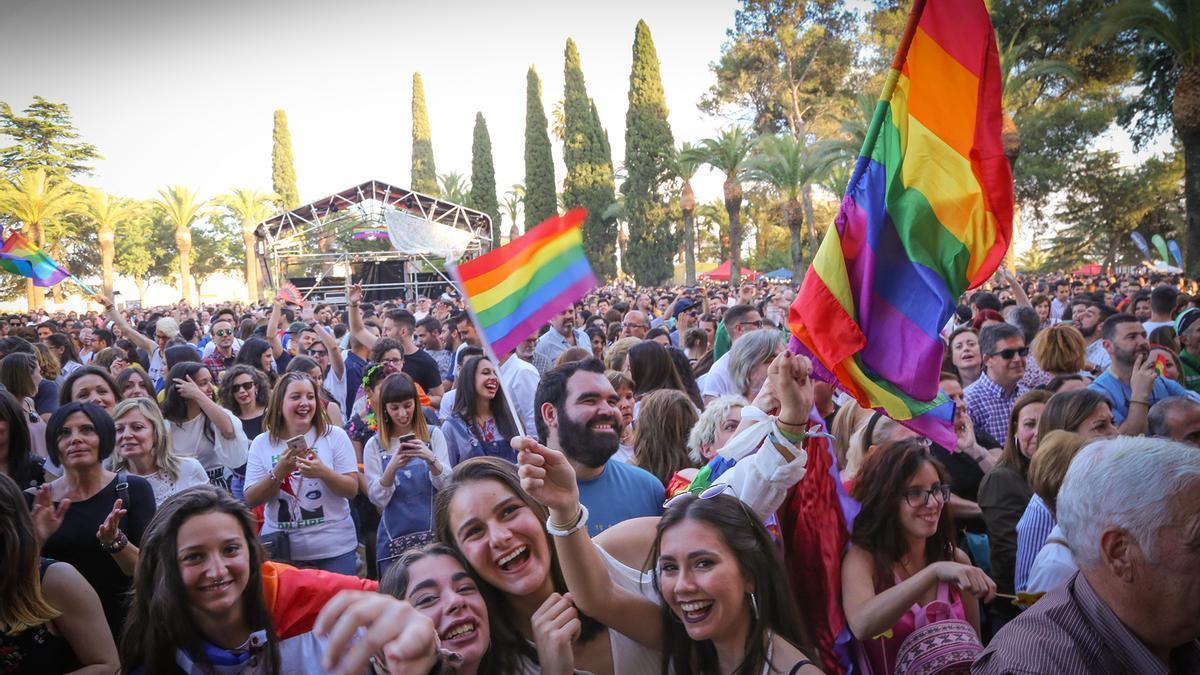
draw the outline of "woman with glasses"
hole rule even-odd
[[[44,342],[55,356],[60,364],[60,372],[57,379],[64,381],[73,372],[82,366],[74,344],[68,335],[61,333],[53,333],[45,338]]]
[[[270,392],[270,388],[265,377],[260,370],[243,364],[238,364],[228,370],[222,380],[219,392],[220,403],[240,420],[243,431],[250,442],[263,431],[263,421]]]
[[[935,602],[949,604],[951,617],[969,622],[978,636],[980,629],[978,598],[987,601],[995,595],[995,583],[981,570],[971,565],[966,554],[954,546],[955,531],[947,503],[951,494],[946,470],[931,455],[927,446],[914,438],[887,443],[867,457],[850,494],[861,503],[861,510],[854,523],[850,547],[842,561],[842,596],[847,623],[856,640],[857,657],[868,665],[870,674],[892,673],[901,644],[918,626],[919,616]]]

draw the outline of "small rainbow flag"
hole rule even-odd
[[[595,287],[596,279],[584,252],[581,226],[587,214],[583,208],[576,208],[563,215],[549,218],[510,243],[452,269],[486,340],[490,343],[497,357],[502,358],[544,323]]]
[[[995,37],[983,0],[916,0],[835,223],[823,241],[789,314],[794,350],[814,356],[816,374],[844,388],[864,407],[874,408],[948,448],[954,449],[953,404],[937,391],[944,346],[939,334],[964,290],[978,286],[992,275],[1008,249],[1012,229],[1013,193],[1011,172],[1001,144],[1001,78]]]
[[[356,240],[371,239],[387,239],[389,235],[388,231],[386,227],[381,227],[371,222],[365,221],[357,224],[352,228],[352,239]]]
[[[31,278],[35,286],[45,287],[53,286],[70,277],[71,273],[59,265],[45,252],[17,231],[8,236],[0,250],[0,268],[13,274]]]

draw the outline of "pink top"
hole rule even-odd
[[[892,675],[897,654],[904,640],[918,628],[930,623],[950,619],[966,620],[965,612],[960,594],[945,582],[938,583],[937,599],[924,606],[914,603],[911,607],[890,630],[890,636],[885,633],[879,636],[860,637],[855,643],[855,657],[858,664],[866,675]],[[895,581],[898,585],[901,581],[897,576]]]

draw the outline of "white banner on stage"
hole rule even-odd
[[[390,242],[394,249],[402,253],[440,258],[460,259],[473,240],[474,235],[463,230],[429,221],[406,211],[386,209],[383,214]]]

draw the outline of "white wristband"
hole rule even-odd
[[[548,516],[546,522],[546,531],[551,535],[555,537],[567,537],[585,528],[587,524],[589,512],[586,506],[580,503],[580,515],[578,521],[570,529],[564,530],[557,529],[552,522],[552,517]]]

